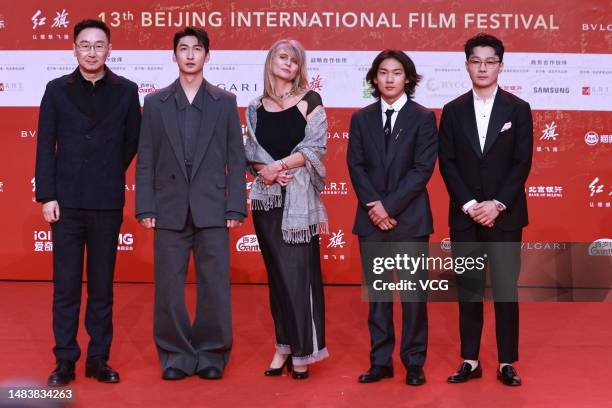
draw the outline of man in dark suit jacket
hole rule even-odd
[[[113,73],[104,64],[111,50],[110,31],[102,21],[84,20],[74,27],[74,50],[79,66],[73,73],[56,79],[48,83],[40,108],[35,180],[37,202],[43,202],[43,218],[51,224],[53,236],[53,277],[54,283],[53,306],[54,353],[57,361],[57,367],[48,379],[48,386],[64,386],[74,379],[74,366],[81,354],[76,338],[79,321],[84,254],[87,248],[87,284],[88,295],[85,325],[90,337],[87,355],[86,376],[96,378],[102,382],[118,382],[119,374],[107,365],[113,332],[112,319],[114,265],[124,203],[125,173],[136,152],[141,116],[137,85]]]
[[[136,216],[146,228],[155,228],[154,261],[155,283],[154,335],[165,380],[179,380],[196,373],[203,379],[220,379],[229,358],[232,342],[228,228],[240,226],[246,215],[245,154],[235,96],[212,85],[203,79],[203,67],[209,56],[209,37],[202,29],[188,27],[174,36],[174,59],[179,68],[179,77],[173,84],[145,98],[144,113],[139,145],[136,176]],[[189,257],[193,250],[197,282],[197,300],[195,322],[191,323],[185,306],[184,289]]]
[[[467,41],[465,48],[467,70],[473,83],[473,89],[444,106],[440,126],[440,170],[450,195],[449,222],[453,256],[478,256],[487,255],[494,294],[498,356],[500,365],[498,377],[505,385],[520,385],[521,381],[511,364],[518,360],[518,318],[517,283],[520,267],[520,245],[523,227],[528,223],[526,198],[524,185],[529,173],[532,159],[533,127],[530,107],[528,103],[498,87],[497,78],[503,67],[504,46],[500,40],[487,34],[480,34]],[[449,382],[457,383],[480,377],[483,373],[478,358],[483,321],[484,270],[474,270],[457,276],[459,294],[461,353],[464,361],[456,372],[448,378]]]
[[[366,77],[378,101],[358,111],[352,116],[347,160],[351,179],[358,201],[353,233],[359,236],[362,256],[364,256],[364,245],[375,242],[418,242],[419,254],[427,251],[427,243],[433,230],[432,216],[426,187],[434,168],[437,155],[437,132],[434,114],[410,99],[420,78],[411,59],[403,51],[385,50],[376,57]],[[370,370],[358,378],[361,383],[372,382],[393,376],[392,355],[395,340],[392,311],[393,307],[392,299],[380,301],[370,298],[368,323],[371,339]],[[406,384],[419,385],[426,381],[422,367],[425,362],[427,346],[427,311],[425,302],[402,301],[402,333],[400,356],[407,369]],[[369,274],[364,271],[368,285]]]

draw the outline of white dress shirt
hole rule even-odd
[[[487,131],[496,94],[498,90],[498,86],[496,86],[494,90],[488,98],[484,99],[479,97],[476,92],[472,90],[473,94],[474,108],[478,134],[481,151],[484,151]],[[462,208],[465,213],[477,202],[474,198],[468,202],[464,204]],[[505,210],[505,205],[496,200],[492,201],[502,204]]]
[[[397,119],[398,113],[406,103],[408,100],[406,93],[403,93],[398,100],[391,105],[386,103],[382,97],[381,99],[382,121],[382,125],[384,126],[386,119],[386,110],[390,109],[394,110],[394,111],[391,117],[391,129],[393,130],[396,119]]]

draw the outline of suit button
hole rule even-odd
[[[89,161],[90,160],[86,159],[85,158],[84,163],[88,163]]]
[[[174,174],[172,174],[171,177],[172,181],[173,180],[176,178]]]
[[[86,139],[90,140],[91,139],[91,135],[90,134],[86,134],[85,137]]]

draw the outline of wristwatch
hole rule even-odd
[[[496,207],[499,212],[501,212],[505,210],[505,206],[501,203],[500,202],[496,202]]]

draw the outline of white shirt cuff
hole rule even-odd
[[[463,212],[467,214],[469,209],[474,205],[478,203],[477,202],[474,198],[463,205],[462,208]]]

